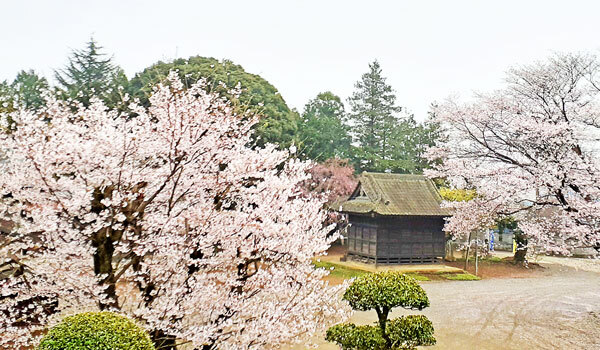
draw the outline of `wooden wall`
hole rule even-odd
[[[390,217],[380,216],[372,217],[356,215],[349,215],[350,226],[347,231],[348,238],[347,242],[348,254],[350,258],[367,262],[382,264],[399,264],[432,263],[445,256],[445,235],[443,231],[444,217],[407,216],[399,217]]]

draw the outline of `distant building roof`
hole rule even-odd
[[[432,181],[423,175],[417,175],[382,173],[363,172],[359,179],[359,183],[348,201],[342,203],[340,207],[341,212],[364,214],[373,213],[381,215],[400,216],[449,216],[449,210],[440,207],[442,199]]]

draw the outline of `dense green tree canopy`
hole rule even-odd
[[[395,128],[398,122],[397,114],[401,111],[401,107],[396,105],[396,97],[391,86],[386,83],[386,79],[382,75],[382,70],[377,60],[369,65],[369,71],[362,75],[361,79],[355,83],[355,90],[348,101],[352,110],[348,117],[353,125],[353,137],[359,148],[358,157],[361,161],[360,167],[364,170],[382,170],[383,162],[392,160],[390,153],[390,142]]]
[[[116,108],[120,107],[122,99],[120,88],[127,86],[127,79],[122,69],[113,63],[112,58],[101,52],[102,49],[93,38],[87,43],[86,48],[79,50],[74,50],[69,58],[69,62],[64,68],[55,71],[55,77],[59,84],[59,96],[77,101],[81,103],[85,106],[89,106],[92,97],[99,97],[110,108]]]
[[[51,328],[47,335],[43,338],[37,350],[65,350],[69,349],[92,350],[102,350],[106,349],[119,350],[153,350],[155,349],[147,332],[142,328],[126,317],[112,312],[86,312],[66,317],[62,322]]]
[[[129,87],[129,93],[134,97],[139,98],[142,104],[147,104],[154,85],[165,80],[171,70],[177,70],[181,79],[188,87],[202,78],[206,79],[209,90],[218,92],[231,99],[239,108],[248,109],[262,117],[256,128],[256,138],[259,145],[269,142],[286,147],[296,140],[297,125],[299,117],[297,113],[289,108],[282,97],[274,86],[260,76],[246,72],[241,66],[235,64],[228,60],[219,61],[208,57],[195,56],[188,59],[177,59],[171,62],[159,62],[145,69],[131,80]],[[242,89],[239,99],[235,99],[227,92],[239,84]]]
[[[386,79],[382,74],[382,70],[378,62],[369,63],[369,69],[355,85],[355,91],[348,101],[351,107],[351,113],[349,113],[349,123],[352,127],[353,140],[357,147],[354,152],[354,163],[359,170],[378,171],[389,171],[397,173],[421,173],[428,165],[424,155],[426,147],[432,145],[436,135],[436,127],[431,123],[418,124],[410,113],[401,113],[402,108],[396,105],[396,97],[391,86],[386,83]]]
[[[414,279],[403,274],[395,272],[382,272],[369,274],[362,276],[353,282],[351,286],[347,289],[343,297],[350,305],[353,309],[363,311],[380,308],[381,310],[399,307],[410,309],[422,309],[429,306],[429,301],[425,292]]]
[[[43,93],[49,89],[49,85],[47,79],[40,76],[32,70],[19,72],[11,85],[15,95],[16,101],[19,105],[27,109],[38,110],[45,105]]]
[[[371,325],[357,326],[353,324],[339,324],[328,329],[326,340],[337,343],[344,350],[414,350],[418,346],[435,345],[434,330],[432,323],[424,315],[406,315],[388,321],[389,312],[394,308],[399,307],[410,309],[422,309],[429,306],[429,300],[425,292],[414,279],[396,271],[386,271],[377,273],[366,274],[357,278],[345,292],[343,299],[349,302],[352,309],[361,311],[376,310],[378,317],[378,325]]]
[[[349,134],[349,127],[344,123],[345,115],[344,105],[339,97],[328,91],[317,95],[314,99],[310,100],[305,106],[298,129],[298,137],[301,147],[301,154],[307,158],[321,162],[333,158],[345,159],[351,157],[351,138]]]
[[[49,89],[48,81],[43,77],[40,76],[32,70],[27,71],[20,71],[11,84],[7,81],[0,82],[0,122],[5,121],[9,122],[4,127],[0,125],[0,130],[4,129],[9,124],[13,124],[8,114],[19,108],[23,108],[36,111],[45,105],[43,93]]]

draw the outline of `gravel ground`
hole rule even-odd
[[[427,349],[488,349],[492,350],[529,349],[600,349],[600,261],[584,259],[545,257],[537,261],[547,268],[541,276],[532,278],[510,278],[467,281],[425,282],[421,285],[428,293],[431,303],[431,307],[422,311],[434,324],[438,344]],[[371,312],[357,312],[350,321],[361,324],[368,324],[376,320],[375,311]],[[335,345],[316,340],[320,349],[338,349]],[[392,317],[402,315],[404,310],[392,312]]]

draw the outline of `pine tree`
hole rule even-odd
[[[63,97],[72,99],[80,102],[85,106],[89,106],[93,96],[97,97],[104,101],[109,108],[113,108],[118,107],[121,97],[119,91],[119,87],[127,83],[127,79],[122,69],[113,63],[112,58],[101,52],[102,49],[93,38],[87,44],[85,49],[73,51],[68,63],[63,69],[55,71],[55,76],[61,88]]]
[[[353,128],[353,135],[354,141],[359,147],[357,156],[359,160],[358,165],[362,170],[388,170],[384,167],[391,159],[391,146],[396,128],[399,121],[397,115],[402,109],[396,105],[396,97],[391,86],[386,83],[386,79],[382,75],[382,69],[376,59],[373,63],[369,64],[369,72],[362,75],[361,79],[355,85],[356,90],[348,100],[351,107],[351,112],[349,116],[350,124]]]

